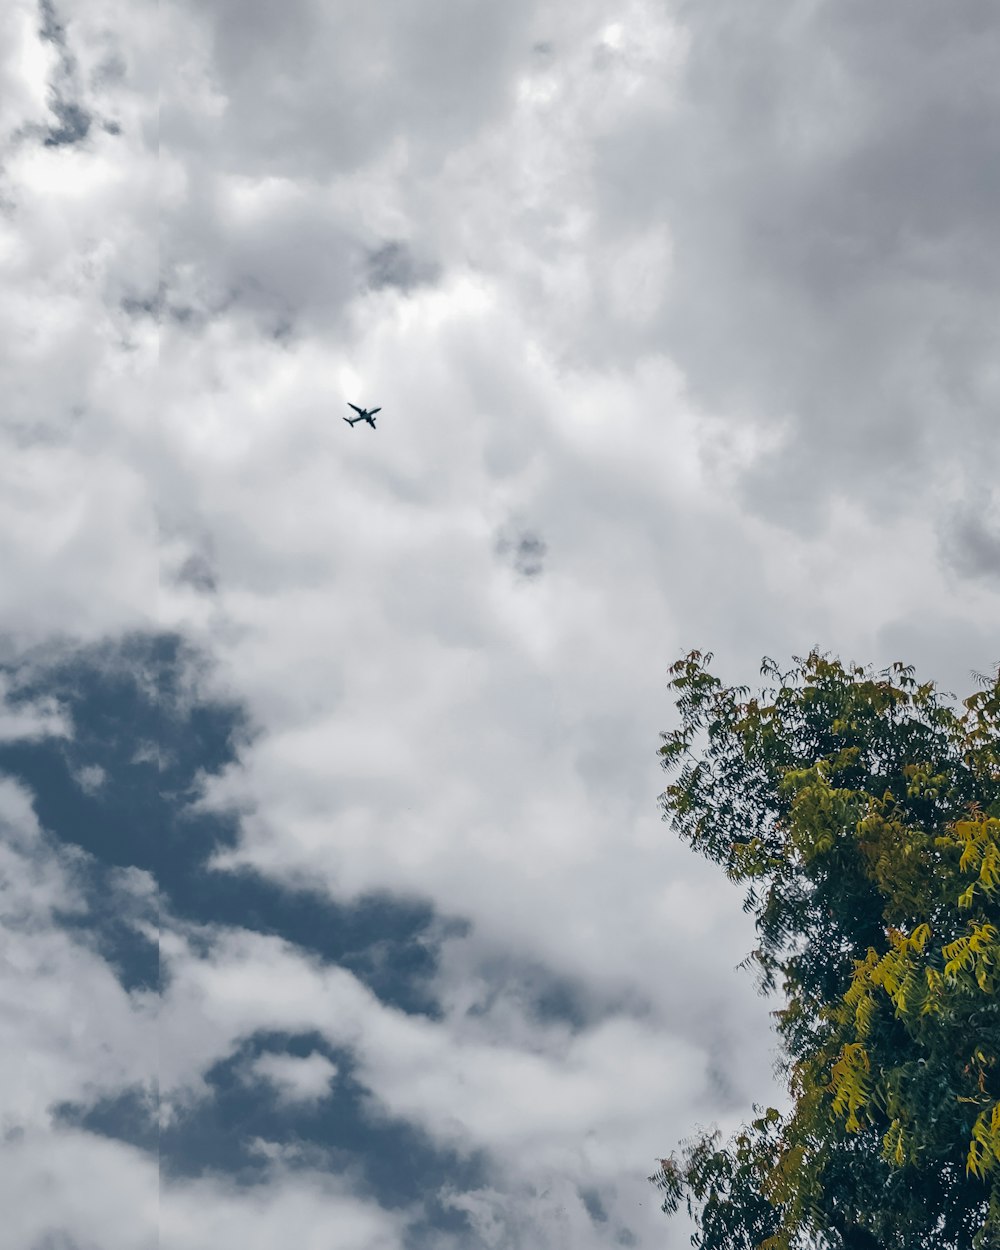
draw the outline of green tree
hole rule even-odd
[[[749,883],[743,910],[754,912],[759,944],[747,959],[758,966],[760,989],[769,993],[781,978],[785,1006],[775,1014],[792,1105],[786,1117],[770,1107],[721,1147],[717,1131],[685,1144],[683,1159],[665,1158],[653,1178],[670,1213],[685,1199],[701,1250],[913,1250],[981,1250],[1000,1246],[1000,743],[1000,670],[959,707],[900,663],[878,674],[813,652],[785,674],[767,659],[760,670],[776,683],[755,698],[747,687],[729,688],[708,671],[712,656],[693,651],[670,669],[681,724],[662,738],[663,764],[674,777],[661,799],[665,818],[697,850],[722,866],[730,880]]]

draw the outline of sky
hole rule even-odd
[[[490,0],[241,0],[10,0],[0,27],[0,1196],[9,1250],[527,1250],[679,1250],[691,1237],[687,1216],[664,1217],[648,1175],[701,1127],[731,1132],[761,1103],[785,1107],[768,1001],[738,965],[755,943],[740,893],[661,822],[659,734],[676,724],[667,670],[688,649],[710,650],[725,682],[756,684],[763,655],[787,662],[815,647],[879,669],[899,658],[961,698],[1000,660],[1000,87],[1000,19],[988,0],[833,2]],[[348,403],[381,407],[376,428],[343,425]]]

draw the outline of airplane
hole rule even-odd
[[[352,408],[359,416],[352,418],[343,418],[351,427],[359,421],[364,420],[374,429],[376,426],[374,419],[375,414],[382,410],[379,407],[369,410],[361,408],[348,402],[348,406]]]

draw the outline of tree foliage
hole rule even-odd
[[[959,707],[900,663],[878,674],[813,652],[785,674],[767,659],[760,670],[776,683],[755,698],[746,687],[728,688],[709,671],[712,655],[691,652],[670,669],[681,725],[662,737],[661,756],[673,779],[660,801],[676,832],[748,888],[743,910],[755,913],[759,945],[752,953],[764,992],[781,982],[786,1005],[775,1014],[792,1106],[786,1117],[769,1107],[722,1148],[716,1132],[687,1145],[683,1159],[665,1158],[653,1178],[670,1213],[685,1199],[701,1250],[840,1250],[986,1250],[1000,1244],[1000,670]]]

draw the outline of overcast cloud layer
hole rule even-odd
[[[533,0],[136,3],[13,0],[0,26],[0,842],[0,1198],[11,1249],[190,1250],[586,1250],[685,1246],[688,1226],[662,1217],[646,1175],[699,1124],[735,1128],[755,1101],[778,1103],[768,1009],[738,964],[755,940],[738,894],[659,823],[657,733],[672,724],[665,671],[684,649],[714,649],[724,679],[752,683],[760,660],[822,648],[879,667],[901,658],[960,695],[1000,660],[1000,272],[1000,18],[987,0],[715,4]],[[341,427],[348,403],[381,405],[377,429]]]

